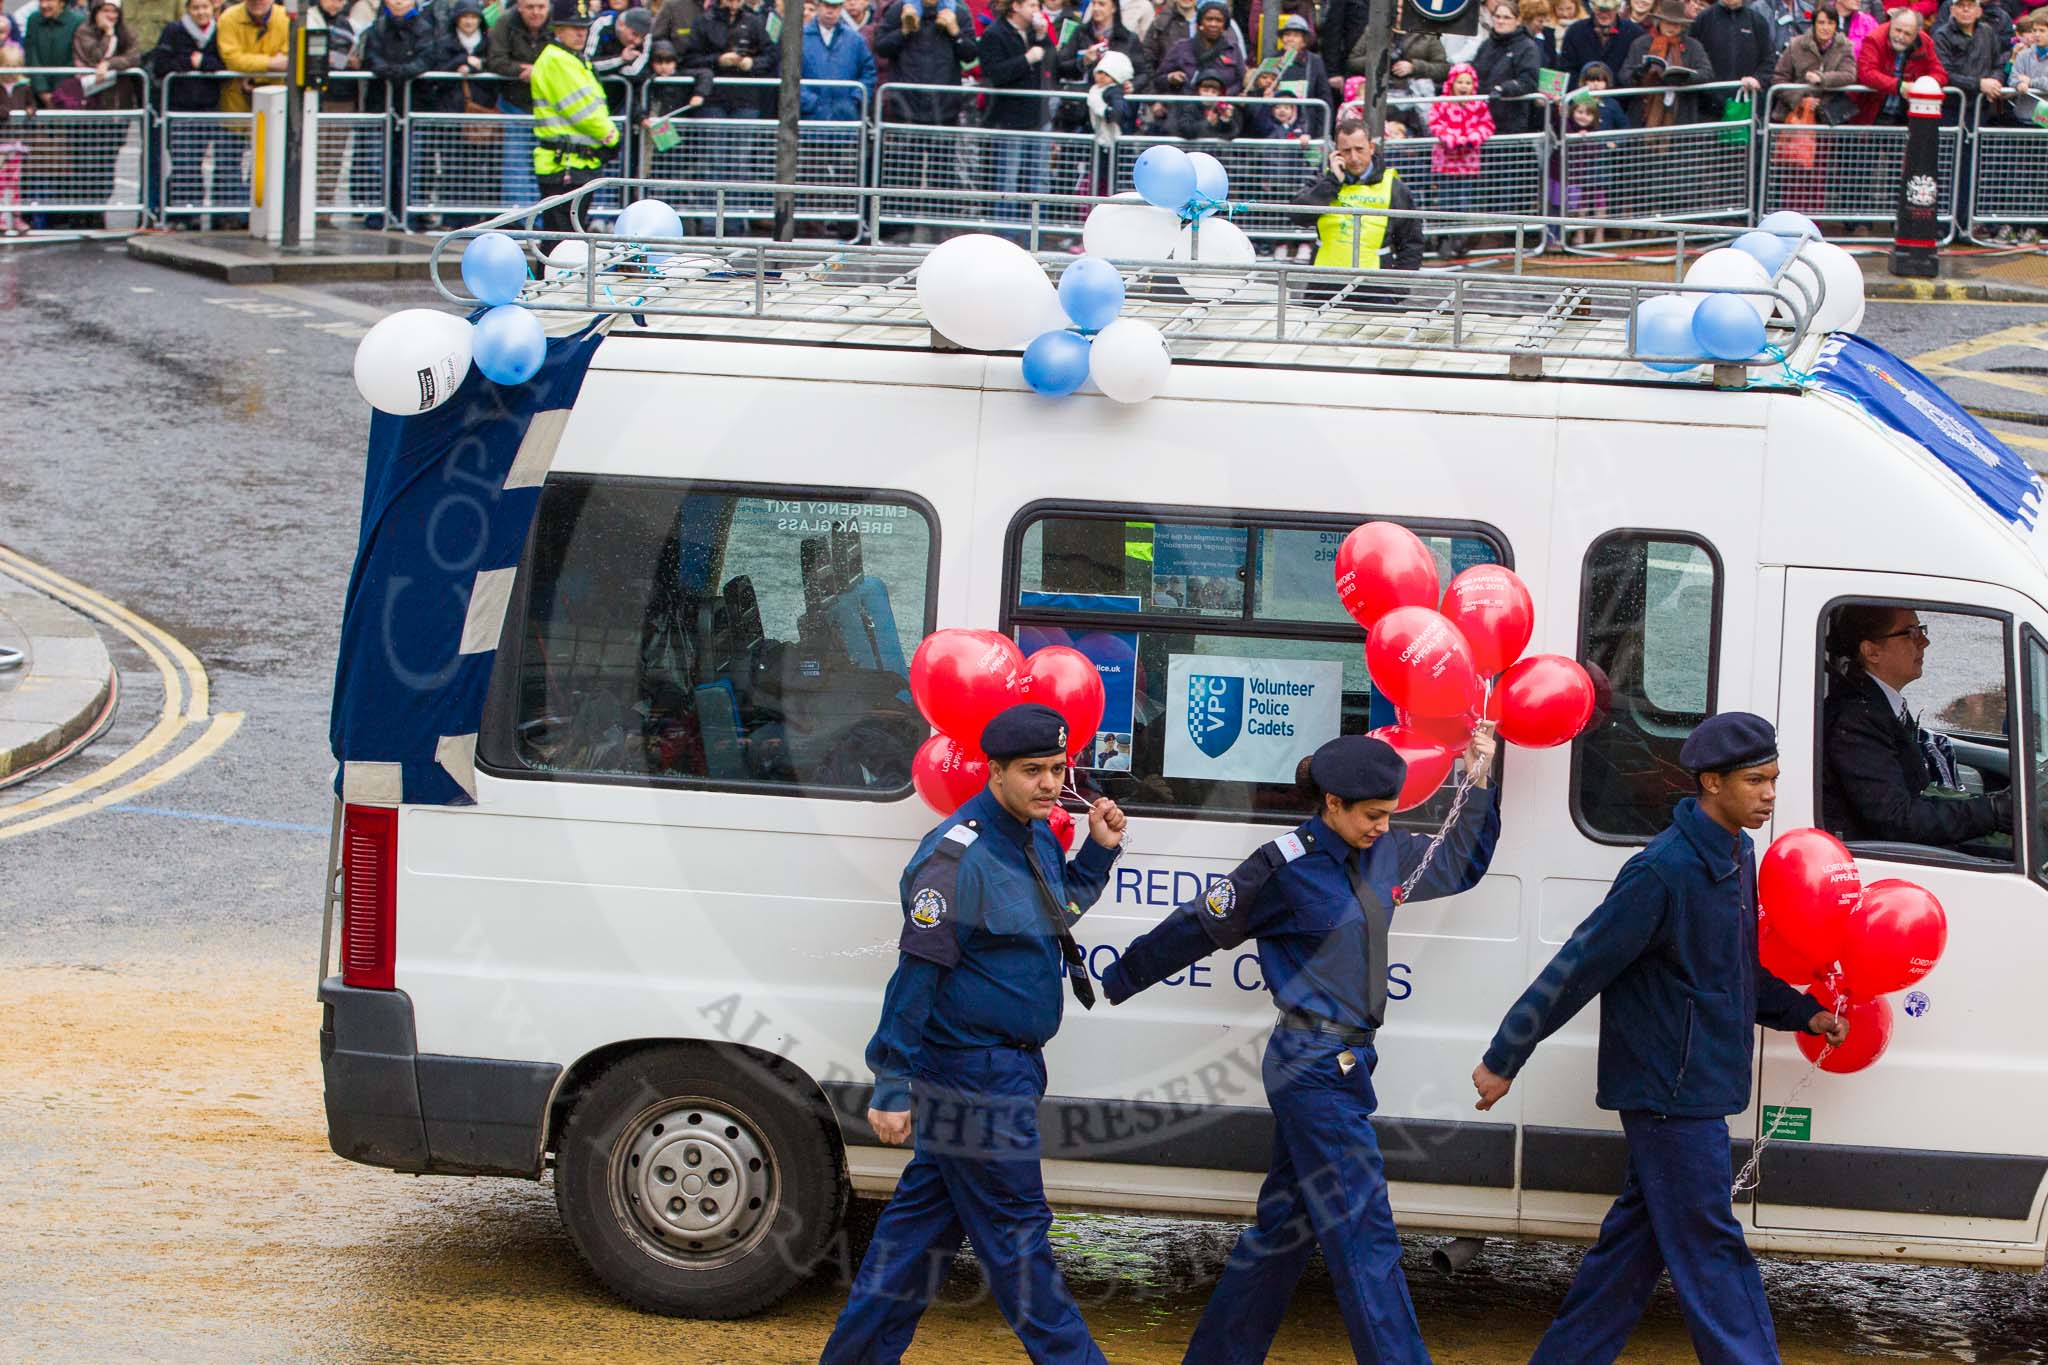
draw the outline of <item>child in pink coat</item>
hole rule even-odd
[[[1430,106],[1429,132],[1434,142],[1431,161],[1434,206],[1444,210],[1471,211],[1477,201],[1476,180],[1481,171],[1484,143],[1494,135],[1495,127],[1487,99],[1480,94],[1476,68],[1463,62],[1450,68],[1443,89],[1449,97]],[[1454,235],[1445,246],[1455,252],[1459,240]]]

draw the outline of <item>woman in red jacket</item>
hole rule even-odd
[[[1893,11],[1889,21],[1866,35],[1858,53],[1858,82],[1871,90],[1858,96],[1862,108],[1858,123],[1904,124],[1906,117],[1905,87],[1926,74],[1945,86],[1949,79],[1924,28],[1924,20],[1917,10],[1904,8]]]

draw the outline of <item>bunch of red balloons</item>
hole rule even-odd
[[[1370,732],[1396,748],[1408,762],[1408,775],[1396,807],[1406,810],[1424,802],[1445,781],[1481,717],[1497,723],[1499,738],[1532,749],[1569,742],[1589,724],[1596,700],[1592,681],[1583,666],[1558,654],[1521,657],[1533,634],[1534,603],[1525,584],[1511,569],[1492,564],[1474,566],[1457,575],[1440,595],[1436,559],[1415,533],[1393,522],[1368,522],[1354,529],[1339,546],[1333,571],[1341,605],[1368,631],[1365,659],[1375,688],[1395,705],[1398,723]]]
[[[1942,905],[1922,887],[1896,878],[1864,885],[1853,857],[1841,842],[1822,830],[1808,828],[1788,832],[1774,841],[1759,865],[1759,957],[1763,967],[1789,983],[1801,987],[1851,1024],[1848,1040],[1831,1051],[1818,1035],[1800,1034],[1797,1041],[1803,1053],[1826,1071],[1845,1074],[1867,1068],[1886,1051],[1895,1021],[1887,995],[1913,986],[1931,971],[1946,945],[1947,921]]]
[[[936,811],[947,816],[988,784],[988,764],[979,742],[988,721],[1013,704],[1035,702],[1050,706],[1068,722],[1070,760],[1079,755],[1095,737],[1105,707],[1106,693],[1095,665],[1076,648],[1048,645],[1026,658],[1012,638],[995,631],[954,628],[937,631],[922,640],[912,658],[908,677],[914,702],[937,732],[920,747],[911,764],[916,792]],[[1071,816],[1057,806],[1051,823],[1064,844],[1072,826]]]

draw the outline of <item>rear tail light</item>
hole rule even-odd
[[[343,918],[341,956],[343,984],[354,988],[394,989],[395,943],[395,872],[398,811],[393,808],[349,805],[345,808],[342,853],[343,876]]]

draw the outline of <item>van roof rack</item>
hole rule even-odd
[[[1801,355],[1820,297],[1807,284],[1818,272],[1778,272],[1770,289],[1703,290],[1676,283],[1478,269],[1352,271],[1265,258],[1237,265],[1118,261],[1128,289],[1123,313],[1157,325],[1176,359],[1284,367],[1622,381],[1698,387],[1796,387],[1791,368],[1811,358]],[[848,243],[818,238],[779,242],[750,237],[628,238],[605,232],[542,233],[525,227],[544,203],[444,235],[432,251],[432,278],[444,298],[474,307],[450,245],[489,230],[502,230],[544,256],[572,240],[584,246],[528,284],[519,302],[540,312],[631,316],[641,327],[633,335],[772,340],[929,350],[953,347],[932,329],[918,302],[914,275],[929,247]],[[1734,292],[1770,301],[1766,349],[1748,362],[1707,364],[1675,374],[1652,371],[1645,361],[1686,359],[1637,351],[1630,322],[1642,300],[1669,293]],[[765,200],[774,191],[866,199],[891,190],[602,179],[562,197],[597,215],[615,212],[594,202],[606,188],[629,189],[678,204],[702,203],[713,189],[736,199]],[[1538,219],[1430,213],[1430,220],[1471,218],[1474,231],[1616,225],[1613,220]],[[1625,228],[1725,237],[1701,226],[1630,220]],[[1020,196],[1049,200],[1069,215],[1108,200],[1071,196]],[[1039,258],[1055,276],[1075,255],[1041,250]],[[1302,212],[1299,206],[1247,204],[1242,210]],[[595,259],[594,272],[575,262]]]

